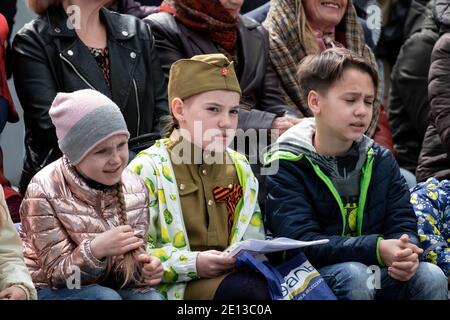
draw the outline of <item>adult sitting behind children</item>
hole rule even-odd
[[[25,158],[19,187],[22,195],[33,176],[45,166],[61,157],[54,126],[48,114],[50,105],[58,92],[71,92],[82,89],[94,89],[112,99],[119,107],[124,116],[130,136],[129,146],[130,152],[142,151],[142,136],[156,134],[160,134],[160,117],[168,114],[166,85],[154,44],[153,36],[148,25],[135,17],[115,13],[103,7],[112,1],[108,0],[27,0],[28,5],[39,16],[17,32],[13,44],[13,66],[14,82],[17,94],[24,112],[25,134]]]
[[[170,299],[270,299],[265,278],[261,274],[254,272],[233,271],[235,258],[222,255],[222,251],[232,244],[249,238],[264,239],[264,229],[260,210],[256,197],[258,193],[258,183],[245,157],[227,147],[234,137],[238,123],[239,101],[241,92],[233,65],[222,53],[196,56],[175,62],[171,67],[168,89],[172,115],[168,138],[158,141],[151,147],[143,151],[129,164],[130,168],[144,179],[150,189],[150,225],[149,242],[150,252],[163,261],[165,271],[160,291]]]
[[[49,114],[56,129],[59,147],[64,156],[45,167],[34,176],[27,189],[20,211],[22,226],[21,236],[24,242],[24,257],[38,291],[38,299],[46,300],[161,300],[161,296],[152,287],[161,281],[163,271],[161,261],[144,253],[149,223],[148,192],[144,182],[126,168],[128,160],[128,143],[129,133],[123,116],[118,106],[111,100],[97,91],[87,89],[68,93],[58,93],[51,106]]]
[[[267,222],[274,235],[307,241],[322,239],[331,239],[327,244],[304,250],[309,260],[316,267],[339,299],[447,299],[447,280],[443,272],[437,266],[427,262],[420,262],[419,255],[424,251],[418,247],[417,221],[409,199],[409,192],[398,166],[391,153],[364,135],[370,123],[379,78],[372,66],[361,57],[344,48],[326,50],[320,54],[307,57],[300,65],[298,74],[305,87],[305,99],[314,116],[287,131],[269,150],[266,156],[266,162],[280,161],[277,174],[267,177],[266,195]],[[374,268],[380,271],[374,275],[369,268]]]
[[[294,110],[287,106],[279,87],[279,83],[269,58],[269,41],[267,31],[257,22],[239,14],[242,5],[245,0],[214,0],[202,1],[180,0],[166,0],[161,3],[160,13],[150,15],[144,20],[150,24],[155,38],[155,42],[164,72],[168,76],[171,65],[177,60],[210,53],[224,53],[234,64],[242,92],[241,101],[242,110],[239,115],[238,128],[245,130],[252,129],[274,129],[283,132],[300,121],[296,118]]]
[[[370,48],[366,45],[363,32],[359,22],[352,0],[338,0],[328,5],[320,0],[271,0],[269,11],[263,25],[269,33],[270,49],[270,59],[281,85],[281,90],[288,104],[295,105],[303,117],[309,117],[313,115],[304,99],[304,87],[297,76],[297,66],[306,55],[316,54],[328,48],[337,47],[345,47],[367,59],[373,67],[377,67],[374,55]],[[369,127],[368,133],[371,137],[375,132],[380,106],[380,99],[376,97],[371,125]],[[378,97],[382,96],[380,89]]]

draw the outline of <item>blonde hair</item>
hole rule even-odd
[[[37,14],[41,15],[45,13],[50,6],[57,6],[62,4],[62,0],[27,0],[27,6],[33,11]]]
[[[318,45],[316,40],[305,13],[304,5],[300,6],[300,2],[297,0],[296,13],[297,11],[298,33],[300,38],[299,40],[303,47],[306,53],[306,55],[310,55],[320,53],[320,49]]]
[[[123,288],[128,282],[136,280],[135,273],[137,271],[137,267],[138,263],[136,257],[137,250],[131,251],[124,254],[124,265],[125,277],[122,286]],[[128,224],[125,201],[122,188],[122,183],[120,182],[116,184],[113,190],[113,194],[114,198],[115,198],[120,225],[124,225]]]

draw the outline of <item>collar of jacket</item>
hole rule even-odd
[[[100,207],[101,212],[106,207],[112,204],[114,200],[112,193],[112,188],[101,190],[90,188],[84,180],[78,174],[65,156],[62,156],[62,165],[63,173],[69,188],[76,198],[80,199],[90,205],[96,207]]]
[[[253,19],[243,15],[239,15],[238,18],[238,28],[240,24],[241,25],[246,28],[252,30],[250,29],[254,29],[260,26],[260,23]]]
[[[130,23],[129,19],[124,18],[121,14],[111,11],[103,7],[100,11],[100,16],[106,27],[108,35],[117,40],[126,40],[136,35],[136,31],[135,24]],[[66,12],[62,6],[57,6],[59,7],[49,9],[47,13],[47,18],[49,25],[49,34],[53,37],[77,37],[76,33],[69,21]],[[112,20],[112,15],[119,16],[114,18],[115,21]]]

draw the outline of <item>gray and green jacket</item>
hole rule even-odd
[[[196,261],[199,251],[191,251],[188,236],[184,225],[178,188],[171,162],[166,146],[168,139],[157,140],[153,146],[139,153],[128,166],[131,170],[143,178],[149,190],[150,226],[147,246],[149,253],[160,258],[164,266],[164,273],[162,284],[158,286],[158,290],[170,300],[175,299],[183,299],[187,281],[197,278]],[[228,148],[227,152],[236,168],[238,178],[243,190],[243,196],[236,205],[234,223],[232,230],[230,244],[247,239],[264,239],[265,236],[261,213],[257,202],[258,182],[253,174],[246,157]]]
[[[384,265],[378,250],[380,239],[398,238],[404,233],[409,234],[411,241],[418,244],[416,220],[413,210],[409,202],[409,191],[396,163],[391,153],[365,136],[355,142],[347,154],[339,157],[328,157],[317,154],[312,142],[315,126],[314,119],[305,119],[298,125],[290,129],[278,139],[277,143],[269,147],[265,155],[266,165],[279,165],[277,173],[266,178],[266,203],[267,228],[277,236],[282,236],[305,241],[324,239],[331,239],[328,244],[305,249],[308,259],[317,267],[352,261],[371,265],[375,264]]]

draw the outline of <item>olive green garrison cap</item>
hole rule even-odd
[[[196,55],[189,59],[181,59],[172,64],[169,76],[168,91],[169,107],[175,97],[183,99],[205,92],[215,90],[226,90],[241,93],[239,82],[236,75],[233,62],[230,62],[225,55],[218,53],[214,54]]]

